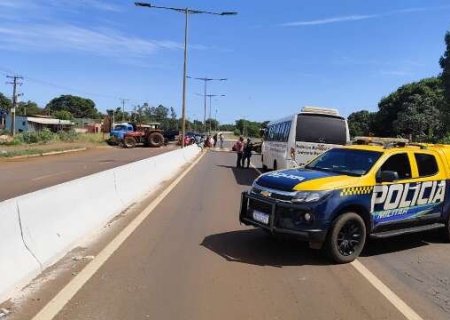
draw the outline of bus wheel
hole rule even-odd
[[[348,212],[339,216],[335,221],[328,235],[327,244],[328,253],[334,262],[339,263],[347,263],[356,259],[359,255],[364,247],[366,236],[366,229],[364,221],[361,216],[353,212]]]

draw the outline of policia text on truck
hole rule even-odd
[[[240,221],[245,224],[257,226],[275,234],[286,234],[308,241],[313,248],[325,247],[334,261],[338,263],[352,262],[361,252],[367,237],[380,238],[433,229],[445,228],[445,238],[450,239],[449,219],[450,205],[450,146],[438,145],[423,145],[400,143],[393,143],[386,145],[376,145],[368,140],[363,144],[331,149],[319,156],[303,168],[292,169],[270,172],[259,176],[254,182],[251,190],[242,194]]]

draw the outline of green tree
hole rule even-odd
[[[219,126],[219,130],[224,131],[234,131],[236,128],[237,127],[233,124],[223,124]]]
[[[45,110],[51,113],[58,111],[67,111],[71,113],[75,118],[94,118],[94,119],[99,117],[99,113],[95,106],[95,103],[90,99],[85,98],[77,96],[67,95],[60,95],[62,96],[53,99],[49,102],[45,108]]]
[[[28,102],[19,102],[17,107],[16,114],[22,116],[34,116],[42,113],[43,111],[36,103],[31,101],[26,101]]]
[[[447,129],[449,129],[450,125],[450,114],[449,116],[450,108],[450,32],[447,32],[445,36],[445,41],[446,49],[443,56],[441,56],[440,61],[440,65],[443,71],[442,72],[441,77],[443,85],[445,98],[446,98],[445,110]]]
[[[408,103],[420,101],[427,101],[428,105],[432,105],[441,110],[443,105],[444,99],[442,80],[436,77],[432,77],[408,84],[404,85],[388,96],[382,99],[379,104],[379,110],[374,118],[373,127],[376,135],[381,136],[394,136],[399,133],[399,130],[395,128],[395,122],[398,118],[398,114],[405,111],[405,108],[409,107]],[[412,99],[412,97],[417,95],[421,97],[421,99],[416,98]],[[420,110],[420,108],[415,109]]]
[[[348,124],[351,137],[360,136],[368,136],[373,133],[373,124],[376,113],[365,110],[361,110],[350,114],[348,118]]]
[[[70,112],[64,110],[60,110],[53,113],[53,117],[54,117],[61,120],[73,120],[74,117],[73,116]]]
[[[211,127],[211,131],[213,131],[217,129],[219,124],[220,123],[216,120],[211,118],[209,118],[205,120],[206,129],[208,132]]]
[[[442,114],[437,105],[436,106],[436,101],[429,97],[423,96],[417,94],[408,98],[408,101],[405,101],[402,106],[402,110],[398,113],[397,118],[394,122],[394,132],[398,135],[406,137],[411,135],[414,141],[432,141],[436,138],[441,138],[444,133],[444,125],[442,119]]]
[[[9,112],[10,108],[11,108],[12,104],[11,100],[4,95],[5,94],[0,93],[0,110],[1,110]]]

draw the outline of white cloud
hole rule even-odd
[[[355,15],[343,16],[327,18],[313,20],[299,21],[284,23],[280,26],[289,27],[306,26],[323,25],[327,24],[348,22],[365,20],[384,17],[394,15],[404,14],[418,12],[437,10],[449,9],[450,6],[446,6],[434,7],[427,7],[411,8],[396,10],[378,14],[362,15]]]
[[[28,51],[33,50],[45,52],[66,51],[78,51],[100,56],[104,56],[116,58],[143,58],[152,54],[161,49],[181,49],[182,45],[172,41],[164,41],[148,40],[136,37],[128,36],[111,29],[89,29],[67,24],[50,25],[40,24],[20,25],[22,26],[13,25],[0,27],[0,47],[23,51]]]
[[[282,26],[291,27],[296,26],[300,26],[319,25],[335,23],[342,22],[354,21],[363,20],[379,17],[379,15],[353,15],[351,16],[345,16],[330,18],[314,20],[305,21],[301,21],[286,23],[282,24]]]

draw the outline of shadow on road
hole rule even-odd
[[[361,256],[367,257],[386,254],[398,252],[405,251],[429,245],[433,243],[443,243],[443,230],[436,230],[427,232],[417,233],[395,237],[383,239],[369,239],[366,244]]]
[[[219,167],[227,168],[231,169],[234,175],[237,184],[247,186],[251,186],[253,182],[259,174],[252,168],[237,168],[233,166],[225,165],[216,165]]]
[[[210,235],[204,238],[201,245],[219,255],[228,261],[238,262],[261,266],[271,266],[276,267],[310,265],[330,265],[329,261],[317,250],[310,249],[307,243],[289,239],[275,239],[261,230],[254,229],[242,230]]]

